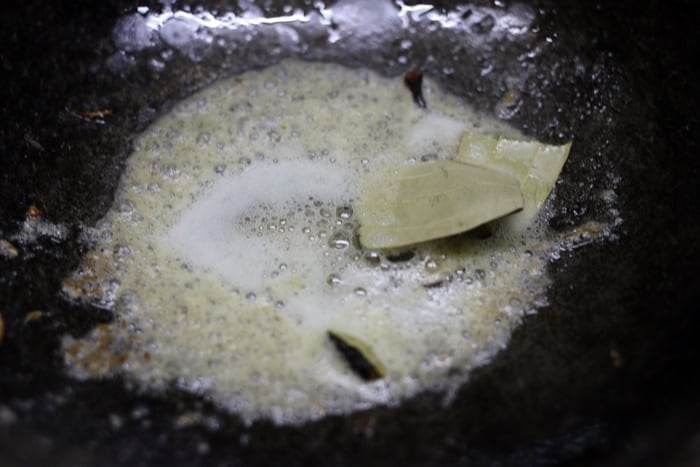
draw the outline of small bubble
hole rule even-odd
[[[352,217],[353,213],[353,208],[349,206],[341,206],[336,209],[336,216],[341,219],[349,219]]]
[[[210,139],[210,134],[206,132],[204,132],[199,134],[196,138],[196,142],[200,144],[206,145],[209,143]]]
[[[288,267],[286,263],[280,263],[280,265],[278,267],[279,270],[282,271],[286,271]]]
[[[478,280],[482,280],[484,279],[486,275],[485,271],[481,269],[477,269],[476,271],[475,269],[475,275]]]
[[[425,263],[424,268],[429,272],[434,272],[438,270],[440,266],[438,262],[432,258],[428,258],[428,259]]]
[[[350,244],[350,242],[343,234],[338,232],[331,237],[328,242],[329,247],[337,249],[343,249],[347,248]]]
[[[284,302],[280,300],[275,302],[275,307],[276,309],[280,309],[284,308],[285,304]]]
[[[155,193],[160,191],[160,186],[156,183],[152,183],[147,186],[148,191]]]
[[[327,218],[331,217],[331,213],[328,209],[324,208],[321,208],[319,211],[320,215],[323,217]]]
[[[327,284],[332,285],[337,285],[341,283],[342,281],[340,277],[337,274],[333,273],[327,277]]]
[[[243,157],[239,159],[239,164],[244,167],[246,167],[250,165],[251,164],[251,160],[247,157]]]
[[[226,169],[226,165],[224,164],[220,164],[215,166],[215,173],[220,175],[224,173]]]
[[[247,294],[246,297],[247,300],[252,301],[256,300],[256,294],[252,292],[251,292]]]
[[[372,266],[376,266],[380,264],[381,260],[381,257],[379,253],[375,251],[369,251],[364,255],[364,259],[368,264]]]
[[[365,289],[361,287],[358,287],[354,289],[354,294],[358,296],[366,296],[367,292],[366,289]]]

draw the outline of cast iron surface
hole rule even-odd
[[[70,226],[68,240],[20,246],[18,258],[0,258],[0,312],[7,328],[0,349],[0,465],[325,465],[392,464],[537,465],[690,465],[700,459],[700,375],[700,346],[697,341],[698,259],[696,81],[691,73],[697,45],[694,2],[536,2],[535,28],[530,44],[549,47],[530,64],[538,70],[522,86],[523,105],[510,121],[545,141],[576,140],[558,188],[552,227],[561,230],[602,215],[602,205],[587,193],[608,185],[601,175],[610,169],[621,176],[618,207],[624,220],[618,241],[587,246],[551,264],[550,304],[516,330],[509,347],[477,372],[447,408],[440,397],[426,393],[395,409],[379,408],[346,417],[331,417],[298,428],[259,423],[248,426],[197,397],[176,391],[159,395],[140,394],[120,380],[78,382],[64,375],[58,341],[66,333],[78,335],[111,318],[108,312],[73,306],[59,298],[60,280],[77,265],[83,248],[78,239],[81,228],[97,220],[108,208],[132,138],[172,102],[222,75],[275,61],[265,43],[250,48],[241,64],[210,60],[199,63],[177,55],[159,76],[138,60],[130,73],[112,73],[102,64],[117,51],[110,35],[116,19],[138,6],[134,1],[26,1],[7,6],[0,18],[0,119],[0,238],[9,238],[20,229],[28,206],[35,203],[47,219]],[[505,74],[523,51],[523,44],[504,42],[477,52],[466,50],[456,63],[440,32],[416,37],[417,46],[409,61],[488,112],[506,91],[499,72],[482,77],[475,71],[484,59]],[[390,75],[406,71],[394,59],[396,39],[374,51],[367,64]],[[67,109],[112,109],[104,124],[77,119]],[[366,51],[349,51],[324,57],[355,65],[363,61]],[[185,412],[203,413],[202,422],[183,427],[174,422]],[[36,309],[45,311],[41,319],[26,323],[25,314]],[[454,2],[438,2],[439,7],[452,8]],[[442,75],[446,63],[456,72]]]

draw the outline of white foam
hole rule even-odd
[[[299,240],[302,229],[281,238],[277,228],[273,230],[244,229],[240,221],[245,216],[263,218],[274,215],[282,216],[303,206],[311,198],[331,201],[337,204],[347,204],[352,197],[349,184],[345,182],[351,176],[347,169],[300,160],[265,166],[255,166],[236,176],[223,178],[201,199],[197,200],[178,220],[162,239],[162,248],[174,251],[185,262],[203,267],[224,276],[226,280],[242,288],[257,290],[263,289],[271,272],[277,270],[283,258],[290,256],[290,248],[298,251],[294,254],[303,260],[287,264],[288,268],[307,275],[315,272],[309,280],[323,282],[323,277],[308,264],[314,256],[309,253],[313,246]],[[274,206],[274,212],[263,213],[260,206]],[[305,250],[300,255],[298,249]]]

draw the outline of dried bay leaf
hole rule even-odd
[[[523,198],[518,179],[506,172],[474,164],[451,160],[438,160],[399,168],[395,176],[369,183],[358,200],[357,207],[360,241],[364,247],[375,249],[400,247],[460,233],[514,212],[523,207]]]
[[[461,137],[456,160],[506,170],[519,180],[524,200],[523,210],[499,221],[500,227],[516,232],[528,226],[549,195],[568,157],[571,143],[559,146],[549,145],[534,141],[523,141],[501,136],[468,132],[464,132]]]

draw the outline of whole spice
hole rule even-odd
[[[383,366],[374,354],[369,346],[356,337],[335,331],[328,330],[328,335],[329,338],[354,372],[367,381],[371,381],[385,377],[386,372]]]
[[[411,92],[413,97],[414,102],[421,108],[426,108],[426,103],[423,96],[422,91],[422,81],[423,75],[421,71],[416,69],[417,70],[412,70],[406,73],[404,77],[404,82]]]

